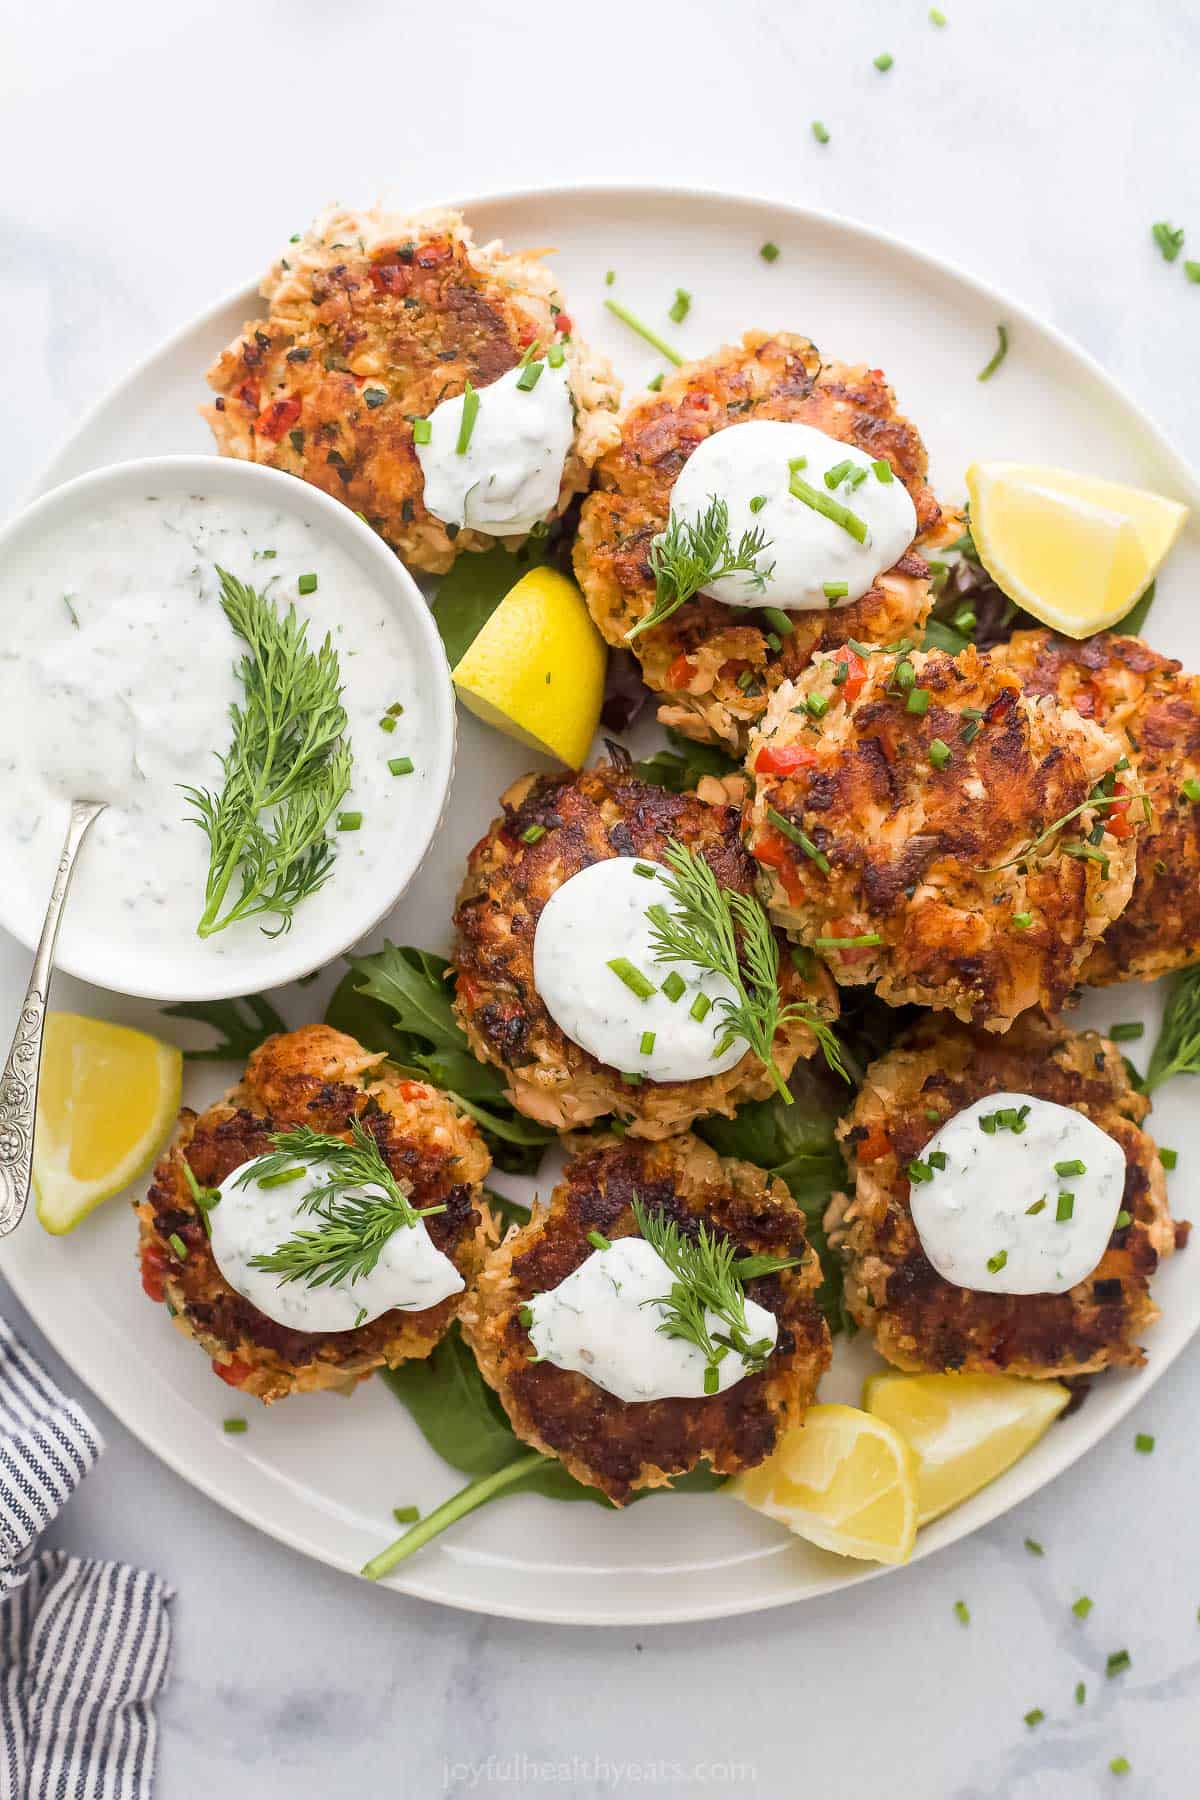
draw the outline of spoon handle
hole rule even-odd
[[[28,1201],[31,1177],[35,1117],[45,1016],[57,937],[76,857],[88,829],[104,807],[104,803],[74,801],[71,808],[70,821],[11,1049],[0,1080],[0,1238],[19,1225]]]

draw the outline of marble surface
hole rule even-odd
[[[435,197],[568,179],[677,181],[769,193],[848,213],[948,256],[1043,312],[1110,367],[1194,460],[1200,460],[1199,292],[1160,260],[1147,235],[1153,218],[1200,225],[1193,147],[1200,13],[1185,0],[1146,0],[1134,11],[1071,0],[943,0],[947,29],[932,28],[923,0],[851,0],[840,8],[751,0],[628,0],[532,13],[492,0],[429,8],[305,0],[120,0],[85,10],[74,0],[0,3],[0,276],[7,428],[0,436],[0,504],[10,506],[84,408],[165,333],[249,272],[326,197]],[[1198,1343],[1127,1425],[1029,1505],[916,1569],[795,1610],[710,1626],[637,1631],[560,1630],[468,1617],[367,1588],[296,1557],[224,1514],[159,1465],[85,1393],[110,1446],[56,1534],[71,1549],[145,1561],[177,1586],[175,1675],[163,1713],[161,1800],[214,1791],[261,1800],[504,1792],[886,1795],[982,1800],[1194,1793],[1200,1662]],[[73,1393],[83,1384],[51,1354],[0,1281],[0,1306]],[[1127,1646],[1130,1672],[1106,1681],[1105,1654]],[[1069,1609],[1084,1590],[1096,1603],[1085,1625]],[[1156,1434],[1154,1455],[1135,1454],[1134,1429]],[[833,134],[821,149],[807,129],[817,115]],[[1118,1752],[1134,1766],[1123,1780],[1107,1773]],[[883,77],[870,64],[886,48],[896,63]]]

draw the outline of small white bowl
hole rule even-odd
[[[272,940],[246,923],[202,941],[194,932],[165,947],[107,941],[87,924],[85,888],[69,896],[56,966],[99,987],[154,1000],[215,1000],[282,986],[330,962],[372,930],[400,898],[421,865],[442,819],[453,773],[456,729],[453,690],[441,641],[424,596],[398,558],[351,509],[307,483],[265,467],[215,456],[167,456],[122,463],[79,477],[42,497],[0,530],[0,589],[5,565],[101,507],[171,495],[247,499],[300,520],[321,540],[352,557],[385,604],[385,641],[391,662],[403,673],[402,692],[418,699],[420,733],[416,775],[403,778],[404,805],[387,830],[386,849],[373,861],[345,868],[354,849],[353,833],[342,836],[333,875],[324,891],[297,905],[292,929]],[[40,930],[51,881],[41,869],[22,872],[18,863],[0,882],[0,924],[32,949]],[[360,730],[352,739],[355,760],[418,749],[403,728],[368,740]],[[228,726],[223,716],[215,724],[213,749],[226,748]]]

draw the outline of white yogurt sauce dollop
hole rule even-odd
[[[1126,1168],[1124,1152],[1116,1141],[1078,1111],[1025,1094],[1000,1091],[972,1104],[943,1123],[917,1159],[930,1170],[930,1179],[910,1181],[910,1210],[926,1256],[941,1276],[958,1287],[999,1294],[1063,1293],[1087,1277],[1101,1260],[1111,1236],[1123,1196]],[[980,1123],[1004,1109],[1028,1108],[1023,1131],[1001,1127],[990,1133]],[[947,1160],[943,1170],[932,1160],[940,1155]]]
[[[533,387],[524,391],[518,384],[524,372],[519,366],[478,391],[478,410],[466,449],[460,454],[457,448],[463,419],[464,394],[442,401],[430,414],[430,440],[414,445],[424,478],[424,504],[442,522],[503,536],[523,534],[555,512],[564,466],[574,435],[574,410],[565,361],[556,368],[545,361],[531,365],[542,370]]]
[[[880,574],[893,567],[910,547],[917,532],[916,508],[899,477],[881,481],[868,454],[805,424],[763,420],[728,426],[704,439],[686,462],[671,492],[671,513],[679,518],[703,517],[715,495],[728,506],[730,536],[735,546],[745,532],[760,529],[771,542],[756,561],[761,574],[775,564],[763,587],[758,589],[749,575],[724,576],[703,590],[727,605],[751,607],[773,606],[785,610],[822,610],[849,605],[867,592]],[[868,529],[861,544],[845,529],[790,493],[792,465],[803,457],[806,465],[796,471],[802,480],[862,519]],[[851,488],[856,473],[829,490],[824,474],[846,462],[866,477]],[[832,598],[825,593],[825,585],[846,584],[846,595]]]
[[[719,1056],[714,1054],[726,1015],[718,1000],[737,998],[731,982],[692,963],[656,963],[647,907],[654,903],[673,906],[661,878],[670,871],[645,858],[609,858],[583,868],[556,890],[541,912],[534,938],[534,979],[537,992],[556,1023],[573,1041],[606,1065],[659,1082],[687,1081],[723,1073],[736,1065],[747,1051],[740,1037]],[[655,986],[651,996],[641,999],[607,964],[623,957]],[[675,970],[685,989],[673,1003],[662,989]],[[642,1050],[646,1033],[654,1035],[652,1049]],[[705,1002],[709,1005],[702,1018],[692,1016]]]
[[[299,1204],[320,1185],[319,1171],[306,1171],[306,1179],[265,1189],[253,1176],[243,1187],[238,1182],[264,1158],[256,1158],[232,1171],[220,1186],[220,1200],[208,1213],[213,1256],[227,1283],[267,1317],[293,1330],[322,1333],[352,1330],[393,1309],[420,1312],[463,1290],[465,1282],[449,1258],[434,1245],[423,1220],[397,1229],[385,1243],[374,1269],[360,1278],[310,1288],[302,1279],[283,1284],[278,1274],[249,1266],[253,1257],[270,1254],[297,1232],[312,1231],[315,1221]],[[380,1189],[366,1188],[347,1190],[348,1196],[386,1198]]]
[[[657,1302],[669,1295],[674,1279],[668,1266],[653,1246],[638,1236],[617,1238],[608,1249],[598,1249],[555,1288],[536,1295],[528,1305],[533,1318],[529,1333],[537,1354],[561,1369],[576,1371],[625,1403],[705,1396],[706,1359],[699,1347],[682,1339],[668,1337],[658,1330],[666,1314]],[[773,1349],[778,1337],[778,1322],[770,1312],[747,1297],[744,1310],[751,1340],[768,1339]],[[741,1354],[731,1350],[718,1365],[718,1393],[731,1388],[749,1372]],[[708,1312],[710,1330],[725,1331],[725,1323]]]

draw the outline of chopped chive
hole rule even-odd
[[[1121,1754],[1112,1758],[1108,1766],[1111,1773],[1118,1775],[1124,1775],[1130,1772],[1132,1766],[1125,1755]]]
[[[867,480],[869,471],[865,466],[854,464],[845,478],[843,486],[849,491],[854,492]]]
[[[835,491],[841,482],[854,466],[850,459],[846,458],[841,460],[826,471],[823,478],[826,486],[830,491]],[[804,466],[803,461],[789,467]]]
[[[411,758],[407,756],[403,756],[389,760],[387,765],[391,774],[395,777],[414,773],[414,764]]]
[[[647,382],[646,386],[648,391],[659,392],[663,385],[664,377],[661,371],[654,378]]]
[[[1111,1679],[1131,1667],[1132,1660],[1129,1653],[1125,1648],[1108,1655],[1106,1659],[1106,1676]]]
[[[1175,261],[1183,244],[1185,235],[1184,228],[1174,228],[1166,221],[1158,221],[1151,226],[1151,234],[1164,259],[1169,262]]]
[[[1132,1213],[1122,1208],[1117,1215],[1114,1227],[1115,1230],[1122,1230],[1127,1229],[1132,1222]]]
[[[517,379],[516,386],[518,390],[527,392],[533,389],[540,378],[545,364],[540,361],[531,361],[525,365]]]
[[[964,635],[969,636],[976,628],[978,621],[977,615],[971,607],[965,605],[955,613],[951,622],[954,628]]]
[[[782,638],[791,635],[795,628],[794,623],[787,614],[779,609],[767,607],[762,609],[764,618]]]
[[[1041,1213],[1045,1208],[1047,1203],[1046,1196],[1043,1196],[1026,1208],[1026,1216],[1035,1216]]]
[[[317,590],[318,584],[318,576],[314,573],[306,573],[300,575],[297,582],[298,593],[303,596],[310,594]]]
[[[685,991],[686,983],[677,970],[672,970],[662,984],[661,991],[671,1003],[676,1003]]]
[[[689,1010],[690,1017],[698,1022],[702,1021],[711,1009],[712,1001],[703,993],[698,993],[694,999]]]
[[[960,735],[965,745],[970,745],[979,734],[982,725],[977,719],[968,719],[962,728]]]
[[[1178,1152],[1174,1149],[1159,1146],[1159,1157],[1165,1171],[1172,1171],[1178,1166]]]
[[[1024,1546],[1029,1554],[1039,1557],[1043,1557],[1045,1553],[1043,1545],[1039,1541],[1027,1536],[1024,1540]]]
[[[964,1627],[970,1624],[970,1612],[965,1602],[960,1599],[955,1601],[953,1609],[955,1616]]]
[[[768,496],[759,494],[752,497],[749,503],[749,509],[751,513],[757,515],[767,503]]]
[[[1138,1453],[1149,1454],[1153,1452],[1155,1445],[1155,1438],[1152,1434],[1138,1433],[1135,1437],[1135,1448]]]
[[[831,678],[834,686],[840,687],[847,682],[849,675],[849,667],[847,661],[839,660],[836,664]]]
[[[172,1233],[168,1238],[168,1243],[180,1261],[187,1261],[188,1253],[186,1244],[178,1233]]]
[[[1186,278],[1191,284],[1200,284],[1200,261],[1185,260],[1183,267]]]
[[[811,716],[818,719],[822,718],[828,710],[829,702],[828,697],[815,692],[807,696],[806,704],[807,709]]]
[[[802,479],[798,473],[792,472],[789,483],[789,491],[792,496],[841,527],[859,544],[865,543],[867,535],[867,524],[857,515]]]
[[[610,298],[604,302],[606,308],[676,366],[682,365],[684,358],[626,308]]]
[[[703,1391],[706,1396],[716,1394],[719,1390],[720,1377],[718,1368],[713,1364],[709,1364],[705,1369],[703,1379]]]
[[[360,811],[347,811],[339,813],[337,820],[337,829],[341,832],[357,831],[361,828],[364,814]]]
[[[387,400],[388,396],[386,389],[371,387],[364,390],[363,398],[368,408],[372,410],[382,405]]]
[[[741,692],[746,693],[750,692],[755,685],[753,672],[749,670],[745,670],[738,678],[737,685]]]
[[[848,597],[848,582],[824,582],[821,587],[826,598],[831,601]]]
[[[1034,1728],[1041,1724],[1044,1720],[1045,1716],[1043,1709],[1039,1708],[1033,1708],[1023,1716],[1025,1725],[1030,1728]]]
[[[426,417],[417,417],[412,422],[412,428],[413,440],[415,444],[427,444],[431,441],[432,433],[432,427],[431,420]]]
[[[872,462],[872,468],[878,480],[884,484],[891,484],[894,479],[894,472],[889,461],[885,459],[877,459]]]
[[[225,1433],[231,1435],[244,1434],[248,1429],[248,1422],[244,1417],[232,1416],[224,1419],[222,1423],[222,1428]]]
[[[543,824],[535,823],[527,827],[521,834],[523,842],[531,845],[537,843],[546,833],[547,828]]]
[[[397,1524],[404,1525],[416,1523],[421,1518],[420,1509],[416,1504],[406,1506],[398,1506],[392,1509],[392,1516]]]
[[[668,315],[673,322],[682,323],[690,311],[693,296],[687,291],[677,287],[675,297],[668,311]]]
[[[933,1170],[928,1163],[918,1158],[914,1158],[907,1164],[907,1175],[910,1183],[921,1184],[931,1182],[933,1178]]]
[[[930,763],[937,769],[943,769],[951,759],[951,749],[941,738],[935,738],[930,744],[928,754]]]
[[[1081,1620],[1086,1619],[1093,1608],[1093,1600],[1084,1594],[1074,1602],[1071,1609],[1075,1617]]]
[[[938,28],[944,28],[947,23],[946,15],[935,7],[930,9],[928,16],[931,24]]]
[[[653,865],[641,862],[635,862],[633,872],[640,877],[648,879],[655,879],[657,872]]]
[[[821,948],[843,949],[864,946],[878,946],[884,941],[880,933],[865,933],[860,935],[843,937],[825,936],[816,937],[813,941],[814,947]]]
[[[378,721],[380,729],[389,734],[394,732],[396,728],[397,722],[395,718],[389,715],[384,715]]]
[[[924,1115],[927,1121],[934,1123],[939,1123],[941,1119],[941,1115],[938,1109],[931,1107],[924,1108]]]
[[[830,862],[808,836],[774,808],[767,807],[767,816],[770,822],[790,841],[802,850],[816,865],[824,873],[830,873]]]
[[[1074,1697],[1076,1705],[1084,1705],[1086,1698],[1086,1685],[1081,1681],[1076,1684],[1074,1692]]]
[[[922,717],[927,712],[931,695],[930,690],[915,686],[908,693],[906,703],[906,712]]]
[[[611,1240],[598,1230],[594,1229],[587,1232],[587,1241],[598,1250],[605,1251],[611,1248]]]
[[[640,1054],[648,1057],[653,1053],[656,1035],[653,1031],[646,1031],[641,1036],[639,1048]]]
[[[820,119],[814,119],[812,123],[812,133],[819,144],[827,144],[829,141],[829,128],[821,123]]]
[[[780,251],[778,245],[769,240],[760,246],[759,255],[765,262],[772,263],[779,259]]]
[[[1145,1027],[1143,1023],[1134,1021],[1129,1021],[1111,1024],[1108,1036],[1113,1042],[1136,1041],[1144,1035]]]
[[[1182,783],[1182,795],[1192,803],[1200,803],[1200,780],[1190,777]]]
[[[615,271],[611,269],[606,271],[604,279],[606,286],[612,286],[615,281]]]
[[[894,66],[894,57],[889,53],[882,53],[873,60],[873,66],[880,72],[887,72]]]
[[[621,1081],[625,1084],[631,1086],[641,1085],[643,1078],[640,1073],[628,1072],[621,1072]]]
[[[305,1175],[306,1171],[302,1165],[298,1165],[260,1178],[258,1182],[259,1187],[269,1189],[289,1184]]]
[[[518,1311],[518,1318],[520,1323],[525,1329],[529,1329],[534,1322],[534,1315],[532,1309],[528,1304],[523,1304]]]
[[[1054,1171],[1056,1175],[1064,1177],[1087,1174],[1086,1164],[1081,1160],[1076,1158],[1068,1160],[1059,1161],[1054,1164]]]
[[[1007,1264],[1007,1251],[1002,1249],[987,1259],[986,1268],[993,1273],[1000,1272]]]
[[[915,671],[911,662],[905,659],[900,661],[894,669],[893,678],[894,684],[903,691],[911,689],[915,683]]]
[[[999,369],[1007,354],[1009,346],[1008,328],[1006,324],[997,324],[998,345],[997,350],[977,376],[977,381],[986,381]]]
[[[549,345],[546,355],[546,362],[550,368],[556,369],[562,366],[565,360],[565,350],[561,342],[555,341]]]
[[[928,1153],[925,1160],[936,1170],[945,1171],[948,1166],[948,1155],[941,1151],[933,1151]]]
[[[1023,931],[1028,929],[1033,924],[1033,916],[1028,910],[1014,914],[1012,922],[1015,928]]]
[[[1056,1222],[1068,1222],[1073,1216],[1075,1195],[1068,1192],[1060,1192],[1057,1198],[1056,1211]]]
[[[463,405],[459,431],[455,449],[457,455],[462,456],[467,453],[479,409],[479,396],[471,381],[467,378],[463,395]]]
[[[645,1000],[655,993],[655,985],[628,959],[623,956],[607,961],[607,967],[640,999]]]

